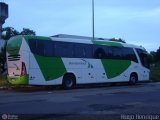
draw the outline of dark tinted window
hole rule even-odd
[[[134,48],[123,48],[123,55],[124,59],[129,60],[136,62],[138,62],[137,58],[133,49]]]
[[[36,40],[29,40],[29,46],[31,50],[32,53],[36,53]]]
[[[92,45],[77,43],[75,43],[74,46],[74,57],[79,58],[92,58],[93,51],[92,50]]]
[[[84,48],[83,44],[75,44],[74,47],[74,57],[79,58],[84,58],[85,57],[85,53],[83,52],[85,52],[83,48]]]
[[[94,58],[101,59],[107,58],[106,57],[105,48],[107,47],[103,46],[95,45],[93,46],[94,50],[93,48],[94,52],[93,51],[94,55]]]
[[[45,41],[44,44],[45,49],[44,50],[44,55],[48,57],[50,57],[54,56],[54,42],[50,41]]]
[[[122,59],[123,61],[124,57],[123,50],[125,48],[119,47],[111,47],[113,53],[112,57],[114,58],[112,59]]]
[[[35,40],[37,41],[36,48],[36,54],[43,56],[45,55],[44,52],[44,45],[45,41],[41,40]]]
[[[116,59],[125,60],[129,60],[133,61],[138,62],[135,54],[132,48],[120,47],[103,46],[99,45],[87,44],[78,43],[66,42],[53,41],[45,40],[29,40],[29,45],[32,52],[39,55],[49,57],[61,57],[78,58],[88,58],[105,59]],[[141,55],[141,51],[139,51],[139,55]],[[142,59],[144,57],[141,57],[141,61]]]
[[[60,57],[73,57],[73,44],[72,43],[62,42],[55,42],[55,56]]]
[[[105,49],[105,56],[106,54],[105,58],[112,59],[113,59],[113,52],[112,47],[110,47],[106,46]]]
[[[54,54],[53,51],[54,53],[54,49],[53,42],[52,41],[44,40],[40,40],[32,39],[30,40],[29,41],[29,45],[32,53],[43,56],[48,56],[46,57],[51,56],[55,55]]]
[[[85,58],[93,58],[93,46],[89,44],[84,44],[84,49],[83,47],[84,50]]]
[[[29,40],[29,45],[32,53],[37,54],[43,56],[44,56],[44,42],[41,40],[31,39],[33,40]]]
[[[146,51],[140,49],[136,49],[141,61],[142,65],[147,68],[149,68],[150,64],[149,63],[149,59]]]

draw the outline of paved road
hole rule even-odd
[[[160,83],[142,83],[135,86],[127,86],[101,87],[84,89],[62,90],[52,90],[31,92],[26,92],[11,90],[0,90],[0,114],[18,115],[19,114],[34,114],[41,115],[41,117],[43,113],[43,119],[48,119],[49,116],[44,117],[46,113],[47,114],[62,115],[67,119],[66,115],[84,115],[88,119],[88,114],[94,118],[91,119],[96,119],[95,115],[103,116],[110,115],[120,115],[116,117],[123,119],[127,119],[127,117],[138,117],[136,116],[122,116],[125,115],[158,115],[158,120],[160,119]],[[75,118],[77,116],[74,116],[74,120]],[[68,119],[72,117],[70,116]],[[41,118],[36,118],[39,119]]]

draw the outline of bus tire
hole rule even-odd
[[[137,83],[138,79],[138,77],[136,73],[132,73],[130,76],[129,85],[135,85]]]
[[[66,74],[65,76],[64,74],[63,81],[62,85],[64,89],[71,89],[75,87],[76,83],[76,79],[74,75],[72,74]]]

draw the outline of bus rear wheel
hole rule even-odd
[[[70,74],[68,74],[63,77],[63,81],[62,85],[64,89],[70,89],[74,88],[76,84],[76,80],[74,75]]]
[[[131,74],[129,82],[130,85],[135,85],[137,83],[138,79],[137,74],[133,74],[135,73]]]

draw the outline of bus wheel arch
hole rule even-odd
[[[136,72],[132,72],[130,75],[129,84],[131,85],[135,85],[138,81],[138,74]]]
[[[71,89],[75,87],[76,85],[76,77],[74,73],[70,72],[66,73],[65,73],[63,77],[62,84],[63,88],[66,89]]]

